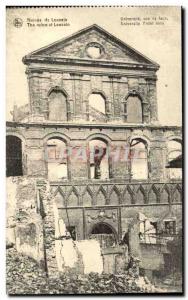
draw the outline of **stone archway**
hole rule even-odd
[[[102,222],[101,222],[99,223],[98,223],[93,226],[89,236],[90,239],[94,239],[99,241],[101,248],[108,248],[115,247],[117,243],[117,235],[113,227],[106,223]]]

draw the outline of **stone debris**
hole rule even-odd
[[[44,271],[39,266],[34,259],[31,258],[19,253],[13,248],[7,249],[6,262],[6,270],[7,276],[6,280],[7,286],[7,294],[37,294],[44,293],[45,291],[46,279],[46,275]]]
[[[138,276],[138,268],[135,267],[133,262],[133,268],[129,268],[124,274],[105,274],[91,273],[87,275],[67,274],[62,273],[61,275],[57,274],[57,278],[47,278],[44,271],[37,263],[34,259],[28,257],[18,253],[14,248],[7,249],[7,292],[9,295],[40,294],[101,294],[140,293],[152,293],[165,292],[154,287],[147,278]]]

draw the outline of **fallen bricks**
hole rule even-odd
[[[133,259],[132,267],[127,270],[124,274],[103,274],[91,273],[86,275],[63,274],[55,279],[46,278],[46,274],[33,259],[19,253],[13,248],[7,250],[7,292],[9,295],[13,295],[56,294],[107,294],[140,293],[153,293],[164,292],[166,291],[157,289],[151,284],[147,278],[139,277],[138,270]]]

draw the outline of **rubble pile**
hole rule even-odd
[[[39,266],[34,259],[30,258],[17,252],[14,248],[6,249],[6,271],[7,275],[6,279],[7,287],[7,294],[36,294],[45,293],[46,278],[46,274]]]
[[[148,293],[159,292],[147,279],[138,275],[138,269],[134,266],[123,274],[105,274],[91,273],[87,275],[63,274],[60,277],[51,279],[47,278],[45,273],[33,259],[19,254],[12,248],[7,250],[7,292],[9,295],[22,294],[73,294],[106,294],[129,293]]]

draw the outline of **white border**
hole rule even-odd
[[[0,152],[0,189],[1,193],[0,202],[0,209],[1,213],[0,218],[0,226],[1,230],[0,232],[1,236],[0,249],[0,272],[1,276],[0,285],[0,294],[5,298],[9,298],[6,294],[5,285],[6,276],[5,261],[5,221],[6,217],[5,210],[6,210],[5,205],[6,194],[5,189],[5,107],[5,101],[6,97],[5,93],[6,75],[5,69],[6,55],[6,48],[5,11],[5,6],[51,6],[49,5],[56,6],[79,6],[83,5],[88,6],[106,6],[110,5],[117,6],[146,6],[144,5],[153,6],[182,6],[186,11],[188,8],[188,1],[186,0],[179,1],[177,0],[170,1],[164,0],[151,0],[147,1],[145,0],[139,1],[123,0],[107,0],[109,1],[92,0],[91,2],[83,0],[68,0],[70,1],[64,0],[65,1],[59,0],[45,0],[47,1],[41,0],[1,0],[0,7],[0,47],[1,51],[0,60],[0,92],[1,96],[0,101],[1,101],[0,112],[0,138],[1,143]],[[187,26],[185,21],[185,49],[187,48]],[[185,242],[188,235],[187,234],[188,230],[185,230]],[[185,293],[186,291],[186,287],[188,283],[185,277]],[[184,90],[188,83],[188,79],[186,78]],[[41,299],[41,296],[35,296],[34,295],[35,299]],[[166,296],[160,296],[160,299],[166,299]],[[188,264],[188,259],[186,259],[186,271]],[[185,188],[188,183],[185,177]],[[188,216],[187,205],[186,206],[186,216]],[[187,63],[185,69],[185,75],[187,70]],[[186,136],[187,137],[188,130],[186,127]],[[131,299],[137,298],[131,296]],[[152,296],[147,296],[145,297],[149,298]],[[31,299],[34,297],[26,297]],[[55,296],[50,296],[55,299]],[[186,248],[186,241],[184,247]],[[126,295],[125,298],[130,297]],[[110,298],[114,296],[107,296]],[[62,295],[63,298],[67,297]],[[186,109],[185,115],[188,109]],[[100,299],[103,296],[99,296]],[[185,55],[186,51],[184,49]],[[186,99],[186,94],[184,96]],[[19,298],[15,296],[14,298]],[[188,107],[186,104],[186,108]],[[186,203],[186,196],[185,201]]]

